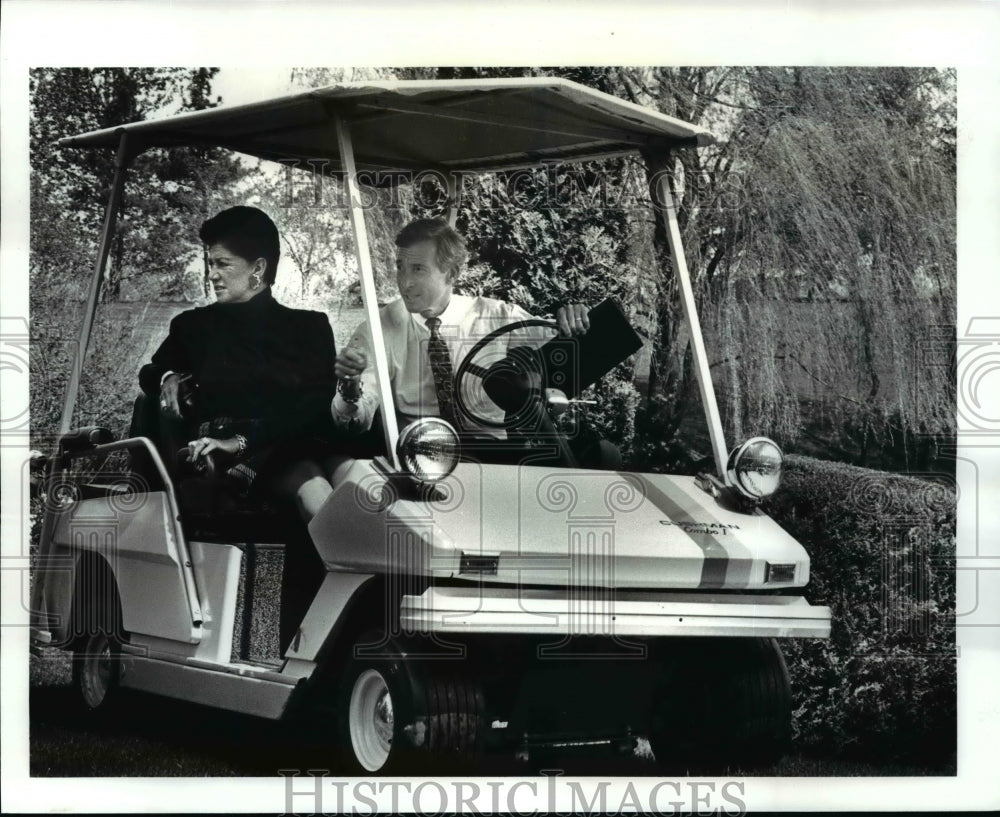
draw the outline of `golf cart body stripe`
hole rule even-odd
[[[665,483],[662,488],[639,474],[628,474],[630,478],[637,479],[642,484],[645,496],[675,525],[679,527],[705,553],[699,588],[714,589],[725,587],[745,587],[753,560],[749,549],[741,542],[738,529],[728,528],[725,540],[719,538],[712,526],[719,522],[715,517],[706,525],[704,506],[697,503],[671,483]]]

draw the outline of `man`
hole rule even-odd
[[[504,438],[503,429],[480,425],[458,412],[454,404],[453,379],[458,365],[477,340],[503,325],[532,318],[524,309],[498,300],[456,294],[453,290],[467,256],[464,239],[443,219],[422,219],[409,223],[397,236],[397,281],[400,297],[383,307],[380,312],[392,390],[402,422],[425,416],[441,416],[458,425],[463,434]],[[348,401],[338,392],[331,405],[335,424],[358,431],[370,428],[379,402],[374,371],[368,364],[374,359],[368,327],[364,322],[355,332],[351,342],[336,356],[335,369],[338,378],[361,378],[361,397],[355,402]],[[560,307],[556,314],[560,335],[584,335],[590,326],[586,307],[579,303]],[[481,417],[500,420],[504,414],[481,393],[468,408]],[[536,335],[530,338],[537,344],[546,338]]]

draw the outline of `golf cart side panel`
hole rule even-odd
[[[350,573],[329,571],[285,655],[288,660],[285,668],[286,674],[310,670],[308,662],[318,661],[320,651],[328,639],[333,636],[358,593],[374,578],[374,574]]]
[[[220,663],[230,662],[232,656],[234,631],[240,586],[241,566],[244,554],[239,546],[231,544],[209,543],[190,541],[189,546],[202,605],[203,620],[201,640],[197,646],[195,654],[197,658]]]
[[[143,501],[126,512],[117,506],[115,497],[103,497],[81,500],[58,519],[53,536],[54,547],[94,552],[106,560],[115,577],[121,603],[123,628],[128,632],[149,634],[160,638],[192,644],[199,643],[202,630],[191,620],[181,564],[164,493],[150,492],[142,495]]]
[[[434,577],[529,585],[683,589],[769,589],[803,586],[808,582],[809,558],[802,546],[766,515],[726,509],[689,477],[463,463],[439,485],[440,497],[428,501],[400,498],[393,484],[370,461],[358,461],[310,525],[311,536],[328,564],[347,570],[380,573],[398,571]],[[787,566],[780,581],[768,573],[768,564]]]
[[[299,681],[297,678],[285,678],[274,672],[238,673],[216,666],[198,666],[181,660],[173,661],[136,655],[123,656],[122,685],[129,688],[223,709],[270,719],[278,719],[283,715]]]

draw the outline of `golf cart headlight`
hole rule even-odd
[[[731,453],[727,465],[727,474],[728,482],[746,497],[752,500],[759,500],[771,495],[777,490],[780,482],[783,457],[781,451],[773,441],[764,437],[756,437],[745,442]]]
[[[399,435],[396,448],[398,459],[403,469],[416,479],[426,483],[435,483],[447,477],[453,470],[459,459],[459,440],[456,430],[442,418],[430,417],[417,420],[405,427]]]

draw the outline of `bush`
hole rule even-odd
[[[581,431],[609,441],[618,446],[625,461],[630,460],[635,436],[635,415],[641,396],[632,382],[630,365],[626,362],[620,365],[580,395],[581,399],[595,401],[595,405],[588,407],[580,412]]]
[[[147,322],[154,325],[155,318],[148,317],[140,304],[120,304],[116,310],[101,304],[95,318],[71,426],[102,425],[119,437],[124,436],[129,428],[133,401],[139,392],[137,371],[148,359],[147,345],[155,349],[162,337],[156,332],[151,339]],[[83,316],[83,304],[60,302],[53,298],[37,297],[32,300],[30,404],[32,446],[44,450],[53,445],[58,432],[64,397],[78,340],[77,335]],[[51,320],[52,315],[63,315],[63,321]]]
[[[792,679],[796,741],[803,749],[870,760],[945,764],[956,749],[955,586],[955,494],[951,483],[885,473],[797,456],[787,458],[782,490],[768,503],[767,511],[806,547],[811,557],[811,579],[805,595],[812,603],[830,605],[834,617],[830,640],[788,640],[783,645]]]

